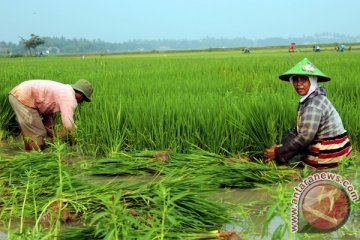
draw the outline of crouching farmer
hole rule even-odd
[[[64,130],[61,132],[68,133],[70,137],[74,126],[73,114],[78,104],[84,101],[90,102],[90,98],[92,94],[93,90],[91,83],[86,80],[82,79],[71,85],[65,84],[49,80],[32,80],[24,81],[9,92],[9,101],[14,111],[22,132],[23,137],[26,150],[43,150],[45,147],[45,139],[47,136],[50,140],[54,137],[53,130],[53,117],[54,113],[60,112]]]
[[[298,154],[302,155],[301,159],[303,163],[319,170],[336,167],[342,158],[349,156],[352,148],[346,130],[345,130],[340,116],[332,104],[326,96],[326,90],[318,85],[318,82],[325,82],[331,79],[325,75],[310,62],[306,58],[285,73],[279,76],[280,79],[291,83],[297,93],[300,97],[300,101],[298,109],[297,123],[296,127],[285,137],[280,145],[276,145],[264,150],[264,156],[269,159],[274,160],[278,163],[284,163]]]

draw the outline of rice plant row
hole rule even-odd
[[[49,79],[71,84],[81,77],[90,80],[93,84],[95,89],[92,103],[81,106],[76,115],[77,130],[76,135],[78,151],[97,156],[110,155],[115,152],[171,149],[176,152],[185,153],[193,146],[218,154],[246,152],[255,157],[259,157],[263,148],[281,140],[282,136],[294,125],[298,98],[289,84],[278,80],[277,76],[306,56],[327,74],[332,77],[332,81],[324,84],[328,91],[329,98],[338,110],[349,133],[354,146],[358,148],[360,124],[356,117],[360,112],[358,102],[360,91],[358,74],[360,54],[356,52],[342,54],[334,53],[303,53],[289,54],[281,53],[244,55],[239,52],[225,52],[207,53],[188,53],[121,56],[72,57],[0,59],[0,76],[2,92],[0,98],[0,137],[4,140],[16,132],[16,126],[11,109],[6,104],[6,92],[22,81],[30,79]]]

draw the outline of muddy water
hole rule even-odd
[[[222,201],[226,203],[240,206],[244,208],[244,212],[238,214],[234,212],[234,218],[239,221],[239,226],[228,224],[224,224],[224,229],[230,231],[236,231],[240,236],[244,236],[249,239],[267,239],[271,239],[272,234],[279,225],[283,223],[282,219],[280,217],[276,217],[270,222],[267,236],[261,238],[261,235],[263,224],[265,221],[266,209],[270,206],[272,202],[272,198],[270,194],[266,190],[262,189],[234,189],[229,191],[228,191],[214,195],[213,198]]]

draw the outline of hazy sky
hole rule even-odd
[[[199,39],[207,37],[226,38],[244,37],[254,39],[273,37],[291,37],[312,36],[317,33],[329,32],[356,36],[360,35],[360,0],[208,0],[55,0],[0,0],[0,41],[6,41],[19,42],[19,36],[28,38],[31,33],[42,36],[74,38],[100,39],[111,42],[121,42],[138,39],[154,40],[159,39]]]

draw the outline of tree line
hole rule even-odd
[[[172,50],[193,50],[217,48],[231,48],[254,47],[277,46],[286,46],[293,41],[298,44],[333,43],[347,42],[349,43],[360,42],[360,36],[355,37],[338,34],[323,33],[312,36],[308,36],[293,38],[282,38],[278,37],[259,39],[250,39],[243,37],[229,39],[227,38],[219,38],[207,37],[202,39],[196,40],[180,39],[176,40],[172,39],[146,40],[133,40],[120,43],[111,43],[98,39],[90,40],[82,38],[78,38],[68,39],[64,37],[43,37],[33,34],[27,39],[21,37],[18,43],[0,41],[0,55],[33,55],[56,54],[69,54],[92,53],[121,52],[161,51]]]

